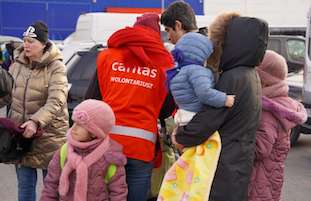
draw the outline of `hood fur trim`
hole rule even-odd
[[[233,18],[241,16],[239,15],[241,14],[234,12],[227,12],[229,13],[224,13],[219,15],[216,17],[208,28],[208,37],[213,43],[214,47],[214,51],[208,59],[207,62],[208,66],[209,66],[215,70],[218,71],[220,70],[219,65],[220,65],[220,61],[223,51],[223,47],[226,33],[227,27],[229,23]]]

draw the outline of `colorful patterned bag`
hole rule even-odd
[[[197,146],[185,149],[185,151],[168,171],[165,175],[158,197],[158,201],[208,201],[210,191],[217,166],[220,154],[221,148],[221,141],[219,133],[215,132],[209,139],[202,144]]]

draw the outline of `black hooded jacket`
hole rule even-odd
[[[268,34],[268,26],[265,22],[255,18],[243,17],[234,17],[228,25],[224,43],[224,47],[220,65],[222,72],[216,87],[219,90],[231,95],[236,95],[233,108],[215,108],[210,106],[206,106],[204,111],[197,113],[188,125],[178,128],[176,139],[177,142],[187,147],[201,144],[209,138],[214,132],[218,130],[220,134],[222,142],[222,149],[210,196],[210,201],[247,201],[247,189],[253,161],[254,154],[255,136],[258,122],[260,118],[261,110],[261,87],[259,78],[254,67],[262,61],[267,46]]]
[[[7,70],[3,69],[0,65],[0,98],[2,98],[10,94],[11,94],[13,86],[13,82],[14,82],[12,77]]]

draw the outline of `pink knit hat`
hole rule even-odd
[[[261,83],[266,86],[270,86],[282,81],[286,79],[288,72],[288,67],[286,61],[282,56],[275,52],[270,50],[267,50],[265,54],[262,62],[256,69],[258,73],[261,80]]]
[[[146,13],[141,16],[137,17],[137,19],[134,25],[135,26],[142,26],[150,28],[155,31],[159,33],[160,33],[159,16],[158,14],[154,13]]]
[[[93,134],[99,138],[105,138],[115,124],[115,116],[113,111],[110,106],[106,103],[102,101],[91,99],[89,99],[82,102],[74,108],[74,110],[72,116],[72,120],[80,125]]]

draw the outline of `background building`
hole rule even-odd
[[[27,26],[32,22],[39,19],[47,23],[50,31],[49,38],[56,40],[61,40],[68,36],[72,32],[74,31],[77,19],[80,14],[88,12],[134,12],[139,13],[146,12],[156,12],[160,13],[163,8],[167,7],[168,4],[175,0],[0,0],[0,35],[6,35],[21,36],[26,26]],[[198,15],[203,15],[204,11],[203,0],[187,0]]]
[[[48,24],[50,31],[50,38],[56,40],[62,40],[75,30],[76,22],[80,14],[88,12],[119,12],[132,13],[155,12],[159,13],[175,0],[0,0],[0,35],[9,35],[21,37],[25,27],[35,20],[43,20]],[[197,15],[207,15],[207,19],[212,19],[222,12],[235,11],[239,12],[243,15],[253,16],[265,19],[269,24],[270,28],[274,31],[273,34],[296,34],[304,35],[307,22],[306,16],[308,9],[311,5],[311,0],[184,0],[192,6]],[[291,31],[287,33],[283,30]]]

